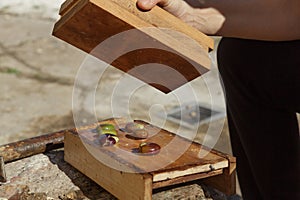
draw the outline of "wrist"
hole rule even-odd
[[[167,0],[169,1],[165,1],[164,4],[160,5],[161,7],[175,16],[185,21],[186,16],[190,15],[194,9],[183,0]]]

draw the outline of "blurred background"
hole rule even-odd
[[[59,18],[58,12],[63,0],[0,0],[0,113],[0,145],[26,138],[74,127],[72,108],[72,94],[77,73],[80,67],[85,67],[87,60],[92,59],[87,54],[64,42],[52,36],[52,30],[55,23]],[[95,95],[94,111],[87,109],[82,111],[82,121],[86,121],[91,116],[95,115],[99,121],[116,115],[127,115],[134,119],[141,119],[177,133],[178,128],[180,125],[176,119],[178,111],[183,111],[189,117],[198,116],[199,109],[192,109],[202,107],[215,109],[222,114],[209,121],[202,123],[200,127],[188,123],[180,130],[179,134],[193,138],[198,142],[203,142],[204,138],[211,144],[217,143],[215,148],[227,153],[231,152],[224,110],[224,98],[216,66],[215,51],[210,54],[212,61],[211,71],[167,95],[145,84],[133,91],[120,90],[119,86],[124,85],[121,81],[127,75],[111,67],[107,68],[100,80]],[[90,97],[85,96],[89,94],[86,89],[81,89],[81,98],[82,104],[89,104]],[[136,80],[128,78],[131,84],[141,83]],[[179,103],[178,96],[185,96]],[[220,38],[214,38],[216,42],[216,48]],[[193,94],[188,93],[192,87]],[[123,107],[125,102],[129,107]]]

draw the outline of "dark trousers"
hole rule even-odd
[[[300,163],[299,130],[296,114],[296,112],[300,112],[300,41],[278,42],[272,42],[227,38],[223,38],[218,48],[218,64],[225,91],[229,128],[233,152],[237,159],[237,172],[244,200],[257,200],[261,199],[270,200],[300,200]]]

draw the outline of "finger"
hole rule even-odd
[[[138,8],[142,9],[143,10],[151,10],[155,5],[160,4],[158,5],[163,6],[167,4],[168,0],[138,0],[137,3]]]

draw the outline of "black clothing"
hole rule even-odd
[[[300,156],[299,129],[296,114],[296,112],[300,112],[300,41],[273,42],[228,38],[223,38],[220,43],[218,49],[218,64],[225,91],[229,128],[233,152],[237,159],[237,171],[244,200],[257,200],[261,199],[272,200],[285,200],[300,199]]]

